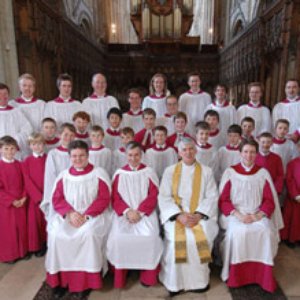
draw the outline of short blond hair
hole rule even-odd
[[[28,137],[27,141],[29,145],[33,143],[41,142],[41,143],[45,144],[45,140],[44,136],[40,133],[33,133]]]
[[[25,73],[21,75],[18,79],[18,83],[22,82],[21,81],[21,80],[26,79],[31,80],[35,85],[36,81],[36,80],[33,75],[32,75],[28,73]]]

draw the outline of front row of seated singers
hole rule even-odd
[[[140,270],[140,281],[145,287],[157,284],[157,275],[172,297],[184,291],[203,292],[209,289],[209,265],[213,243],[218,233],[218,193],[212,170],[196,161],[197,150],[194,141],[189,138],[182,138],[178,145],[181,161],[166,168],[159,188],[158,178],[151,168],[142,164],[142,146],[136,142],[129,142],[126,147],[127,165],[116,171],[112,184],[106,171],[90,164],[88,158],[88,144],[79,140],[71,142],[68,147],[72,167],[59,173],[51,192],[51,197],[41,204],[48,223],[48,249],[46,259],[47,282],[54,290],[54,297],[62,297],[66,291],[84,293],[91,289],[99,289],[102,285],[102,278],[108,270],[108,261],[114,276],[114,287],[119,288],[125,287],[127,271],[131,269]],[[274,292],[276,285],[272,272],[279,239],[279,231],[283,226],[276,192],[268,172],[254,164],[258,146],[255,141],[245,141],[241,145],[241,163],[227,169],[221,181],[219,202],[221,231],[224,237],[220,245],[223,261],[222,279],[232,288],[247,284],[256,283],[269,292]],[[13,138],[1,138],[0,193],[1,208],[0,213],[1,261],[8,261],[26,256],[28,251],[26,225],[27,200],[20,163],[13,159],[18,146]],[[158,202],[160,220],[164,231],[164,240],[160,236],[157,209]],[[112,213],[109,206],[112,199]]]

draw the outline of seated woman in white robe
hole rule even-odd
[[[114,268],[114,288],[121,288],[125,286],[127,270],[131,269],[140,270],[140,281],[142,285],[151,286],[157,283],[158,268],[163,249],[163,244],[159,234],[159,223],[156,209],[157,205],[158,185],[158,179],[154,171],[141,163],[142,155],[142,148],[140,144],[136,142],[129,142],[126,147],[127,165],[121,169],[118,169],[114,175],[112,189],[112,204],[114,212],[112,220],[112,227],[108,237],[107,248],[107,258]]]
[[[110,183],[108,175],[104,169],[95,167],[88,162],[88,145],[83,141],[78,140],[70,143],[69,150],[72,167],[60,173],[56,180],[52,196],[52,200],[48,225],[48,250],[45,263],[47,274],[47,282],[54,290],[54,297],[62,297],[68,288],[70,292],[85,294],[91,289],[99,289],[102,285],[102,277],[100,271],[103,275],[107,270],[107,264],[105,252],[106,248],[106,240],[110,222],[108,209],[110,198]]]
[[[220,192],[219,207],[221,211],[220,225],[225,231],[225,237],[221,245],[221,251],[223,258],[222,280],[227,282],[228,287],[238,287],[250,284],[257,284],[267,291],[272,292],[276,289],[276,284],[273,275],[274,258],[277,252],[279,239],[278,231],[283,225],[281,214],[279,207],[277,195],[270,176],[267,170],[255,165],[255,159],[258,149],[258,145],[254,140],[243,142],[240,147],[241,151],[241,163],[227,169],[223,175],[220,186]]]
[[[161,264],[160,280],[168,290],[172,297],[182,291],[203,292],[209,289],[209,278],[210,270],[208,264],[211,260],[211,252],[214,240],[218,232],[217,217],[217,208],[218,194],[212,170],[196,161],[196,155],[197,151],[193,140],[185,137],[179,144],[179,153],[182,158],[182,161],[167,168],[164,173],[160,187],[159,198],[159,205],[161,221],[164,227],[165,237],[165,246],[163,258]]]

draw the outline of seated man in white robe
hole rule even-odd
[[[127,270],[131,269],[140,270],[140,281],[143,286],[151,286],[157,284],[157,277],[159,270],[159,264],[163,250],[163,243],[159,234],[159,223],[156,209],[157,205],[158,185],[158,179],[154,171],[141,163],[142,155],[142,146],[136,142],[129,142],[126,147],[127,165],[121,169],[118,169],[114,175],[112,189],[112,205],[114,211],[112,221],[112,227],[108,237],[107,248],[107,257],[114,269],[114,288],[121,288],[125,286]]]
[[[88,145],[83,141],[77,140],[69,144],[69,151],[72,167],[60,173],[56,180],[52,196],[52,200],[47,231],[48,231],[48,250],[45,263],[47,274],[47,283],[53,288],[54,298],[62,297],[67,290],[73,293],[79,294],[78,297],[87,295],[90,289],[98,289],[102,287],[102,276],[107,270],[107,264],[105,252],[107,235],[109,228],[109,213],[107,209],[109,205],[110,197],[110,183],[108,175],[104,169],[95,167],[88,162]]]
[[[267,170],[255,164],[255,160],[258,149],[258,144],[253,140],[248,141],[243,141],[240,147],[241,155],[241,163],[228,168],[223,175],[220,187],[220,192],[219,207],[221,211],[220,224],[221,228],[225,230],[225,237],[221,244],[220,248],[223,259],[223,267],[221,275],[222,280],[227,282],[228,287],[238,287],[250,284],[258,284],[265,290],[269,292],[274,292],[276,288],[276,283],[273,276],[274,259],[277,253],[279,238],[279,231],[283,226],[282,218],[280,210],[276,191],[273,184],[271,177]]]
[[[165,238],[165,246],[163,258],[161,264],[160,280],[168,290],[171,297],[183,291],[200,292],[204,292],[209,289],[209,278],[210,270],[208,264],[211,260],[211,252],[214,240],[218,232],[217,217],[217,208],[218,194],[212,170],[196,161],[196,155],[197,151],[193,140],[185,137],[179,144],[179,153],[182,158],[182,161],[167,168],[164,173],[160,187],[159,196],[159,200],[160,218],[164,228]]]

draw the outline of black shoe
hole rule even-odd
[[[209,290],[210,286],[209,283],[205,288],[201,289],[197,289],[191,290],[188,292],[199,293],[203,293]]]
[[[21,259],[24,260],[29,260],[31,258],[32,254],[33,253],[28,253]]]
[[[288,241],[283,242],[287,245],[286,246],[292,249],[294,249],[296,246],[296,244]]]
[[[90,294],[91,290],[92,289],[89,289],[85,290],[81,292],[73,292],[71,293],[74,298],[77,299],[83,299],[85,298]]]
[[[180,290],[175,292],[169,291],[167,292],[169,292],[169,296],[172,297],[174,297],[182,293],[183,291],[184,290]]]
[[[15,259],[15,260],[3,262],[10,265],[11,265],[15,264],[18,260],[19,259]]]
[[[45,255],[45,254],[47,250],[47,248],[45,248],[41,249],[41,250],[34,253],[36,257],[39,257],[37,258],[42,257]]]
[[[143,286],[143,287],[148,288],[151,286],[149,285],[148,285],[142,282],[139,283]]]
[[[63,297],[66,293],[67,292],[67,288],[59,287],[57,287],[53,289],[53,298],[55,299],[59,299]]]

